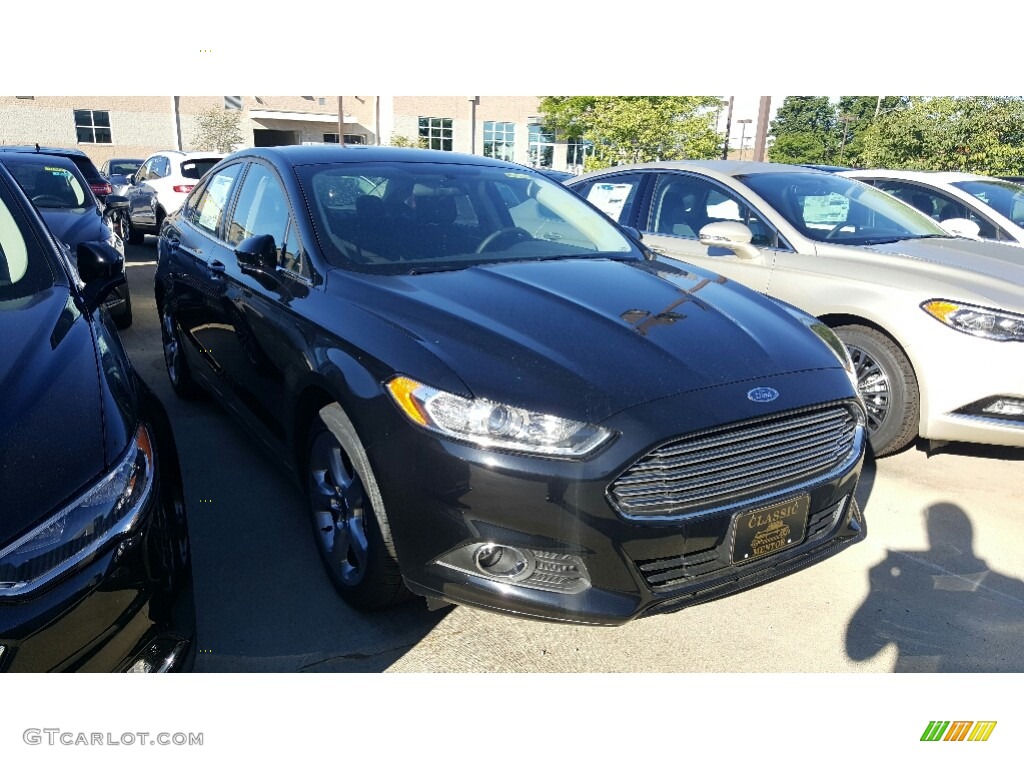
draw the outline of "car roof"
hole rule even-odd
[[[39,165],[54,165],[66,168],[70,168],[80,172],[76,164],[70,158],[59,155],[53,155],[45,153],[37,153],[33,151],[31,152],[8,152],[4,155],[0,157],[0,162],[19,161]]]
[[[972,180],[992,180],[994,177],[962,172],[948,171],[927,171],[905,170],[871,169],[862,169],[841,174],[855,178],[862,177],[872,178],[879,176],[896,179],[914,180],[929,183],[948,184],[959,181]]]
[[[213,151],[193,151],[171,150],[162,150],[150,154],[146,159],[158,156],[163,156],[172,157],[182,160],[186,160],[208,158],[224,158],[224,153]]]
[[[534,170],[511,162],[467,154],[438,150],[360,145],[342,146],[334,144],[319,145],[290,145],[274,147],[247,148],[231,154],[227,157],[261,157],[277,160],[289,165],[325,164],[330,163],[395,161],[399,162],[450,163],[510,168],[521,171]]]
[[[823,171],[805,166],[766,162],[731,160],[683,160],[681,161],[657,161],[639,164],[621,165],[577,177],[579,179],[590,177],[596,173],[604,173],[610,171],[663,169],[670,170],[710,171],[726,176],[734,177],[748,175],[778,173],[794,173],[830,175]]]
[[[86,153],[78,149],[41,146],[37,144],[35,145],[0,145],[0,151],[30,153],[38,153],[52,155],[58,155],[70,157],[89,157]]]

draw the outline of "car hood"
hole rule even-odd
[[[457,271],[394,277],[359,277],[341,282],[349,300],[413,335],[462,379],[473,395],[596,423],[622,410],[641,403],[694,390],[747,380],[802,370],[840,367],[835,356],[797,319],[777,303],[713,273],[662,262],[578,259],[484,265]],[[418,371],[397,371],[415,378]]]
[[[98,211],[94,208],[78,209],[54,209],[40,208],[39,212],[47,225],[56,238],[70,247],[73,254],[79,243],[84,242],[97,242],[104,241],[109,237],[110,233]]]
[[[917,280],[926,277],[948,284],[949,294],[933,298],[984,300],[988,304],[1015,311],[1024,311],[1024,249],[1017,245],[950,237],[907,240],[860,248],[879,255],[886,266],[912,272]],[[893,260],[893,256],[903,257],[897,262]]]
[[[29,298],[0,302],[0,454],[0,547],[42,520],[104,470],[103,424],[98,387],[97,363],[91,330],[71,300],[68,288],[57,286]]]

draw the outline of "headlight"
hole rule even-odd
[[[922,304],[921,308],[939,321],[955,330],[974,336],[999,341],[1024,341],[1024,315],[943,300],[932,300]]]
[[[131,530],[152,490],[154,471],[153,449],[148,431],[141,424],[128,450],[118,465],[101,480],[71,504],[0,552],[0,597],[22,595],[35,589],[84,560],[114,538]]]
[[[609,430],[593,425],[482,399],[469,399],[438,390],[405,377],[399,376],[387,381],[386,388],[405,415],[416,424],[443,435],[471,442],[484,448],[505,449],[548,456],[573,458],[585,455],[612,437]]]

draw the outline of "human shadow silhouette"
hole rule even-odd
[[[886,560],[870,569],[870,594],[848,623],[846,638],[846,652],[853,660],[865,660],[878,654],[887,646],[894,643],[898,653],[894,672],[1024,672],[1024,657],[1019,653],[1024,633],[1024,582],[992,570],[973,553],[973,528],[965,511],[953,503],[937,503],[924,510],[929,549],[925,551],[889,551]]]

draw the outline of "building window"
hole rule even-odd
[[[325,106],[326,104],[326,98],[322,97],[318,98],[318,105],[321,106]]]
[[[539,125],[529,125],[529,144],[528,149],[529,163],[534,167],[551,168],[553,163],[554,145],[555,136],[553,131],[546,131]]]
[[[93,110],[74,110],[75,125],[78,143],[93,143],[108,144],[112,143],[112,138],[110,124],[109,111]]]
[[[241,110],[241,106],[242,96],[224,96],[224,109],[229,110]]]
[[[323,143],[333,143],[337,144],[339,140],[339,133],[323,133]]]
[[[484,121],[484,157],[513,161],[514,151],[514,143],[515,123],[509,122]]]
[[[448,151],[453,151],[453,138],[452,118],[419,117],[419,137],[425,140],[426,148]]]
[[[587,156],[593,155],[594,147],[592,142],[581,139],[572,139],[567,145],[567,166],[571,167],[583,168]]]
[[[345,134],[344,139],[345,144],[354,145],[366,145],[366,137],[361,134]]]

